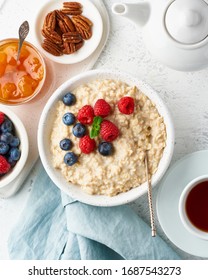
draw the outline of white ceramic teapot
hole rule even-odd
[[[126,17],[133,21],[143,32],[144,40],[148,49],[157,59],[171,68],[183,71],[193,71],[208,67],[208,0],[138,0],[132,3],[117,3],[112,6],[112,10],[114,14]]]

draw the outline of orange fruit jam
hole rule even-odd
[[[25,102],[37,93],[42,86],[44,80],[45,72],[44,64],[43,60],[35,49],[30,43],[24,42],[20,54],[19,60],[17,63],[18,40],[13,40],[3,41],[3,43],[0,43],[0,102],[6,104],[11,104],[15,105]]]

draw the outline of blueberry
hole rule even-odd
[[[12,167],[14,167],[16,165],[17,161],[15,160],[14,160],[9,156],[7,159],[7,160],[11,166]]]
[[[6,119],[1,125],[1,129],[2,133],[11,132],[12,132],[13,128],[13,126],[12,122],[8,119]]]
[[[0,141],[0,155],[5,155],[9,150],[9,145],[6,143],[2,141]]]
[[[76,100],[76,98],[74,94],[70,92],[69,92],[65,94],[63,98],[64,99],[62,99],[64,104],[70,106],[74,104],[75,104]]]
[[[6,133],[2,133],[0,137],[0,140],[6,143],[6,144],[10,144],[14,136],[9,132],[4,132]]]
[[[112,154],[113,151],[113,147],[111,143],[109,142],[101,142],[98,147],[98,150],[100,154],[104,156],[108,156]]]
[[[69,139],[66,138],[60,141],[60,147],[61,149],[66,151],[71,149],[72,145],[72,141]]]
[[[75,118],[74,114],[70,113],[65,113],[62,119],[64,124],[68,126],[74,124],[75,120]]]
[[[68,152],[64,157],[64,162],[69,166],[71,166],[77,162],[78,158],[79,157],[72,152]]]
[[[74,124],[76,125],[74,126],[72,131],[75,137],[81,138],[82,137],[86,134],[86,128],[83,124],[79,123],[76,123],[78,124]]]
[[[20,139],[18,137],[14,136],[13,135],[11,142],[9,143],[11,147],[18,147],[20,144]]]
[[[21,153],[19,149],[15,147],[12,147],[9,152],[9,156],[11,160],[15,161],[19,160]]]

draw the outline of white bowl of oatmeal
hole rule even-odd
[[[73,198],[85,203],[98,206],[114,206],[128,203],[136,199],[147,192],[147,186],[144,159],[146,149],[148,152],[150,174],[152,174],[151,182],[153,187],[157,184],[164,174],[168,167],[171,160],[174,146],[174,132],[173,123],[169,112],[166,106],[156,92],[148,85],[125,73],[103,70],[92,70],[73,77],[58,88],[48,101],[42,113],[39,124],[38,133],[38,144],[40,156],[44,167],[49,176],[56,185],[63,191]],[[80,150],[79,144],[80,138],[75,137],[72,132],[74,124],[70,126],[66,126],[62,120],[63,115],[68,112],[73,113],[76,118],[75,123],[78,122],[77,117],[78,111],[85,105],[90,105],[93,107],[98,99],[103,99],[111,106],[111,113],[103,120],[108,120],[114,123],[119,129],[119,136],[112,142],[113,152],[110,156],[102,156],[98,151],[97,147],[102,140],[100,134],[94,138],[96,145],[95,150],[87,155]],[[64,161],[64,157],[67,152],[60,149],[60,141],[65,138],[70,139],[73,143],[70,149],[77,157],[77,162],[69,167]],[[121,98],[126,96],[131,97],[134,101],[134,112],[131,114],[122,114],[118,108],[118,102]],[[68,92],[73,93],[76,97],[76,102],[71,106],[67,106],[62,102],[63,96]],[[91,129],[91,125],[86,125],[88,134]]]

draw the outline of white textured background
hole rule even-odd
[[[167,68],[156,61],[151,57],[143,44],[141,34],[136,27],[130,22],[123,18],[113,16],[111,12],[111,5],[117,1],[111,0],[104,0],[109,12],[111,23],[111,33],[107,44],[102,54],[98,60],[94,68],[112,68],[126,71],[149,83],[160,95],[171,110],[175,126],[176,138],[176,143],[172,163],[188,153],[208,148],[208,85],[207,81],[208,77],[208,69],[193,73],[188,73],[178,72]],[[18,217],[21,212],[33,186],[33,181],[36,175],[36,171],[34,167],[23,188],[12,198],[6,200],[0,199],[0,259],[5,259],[9,258],[7,251],[7,237],[13,225],[18,219]],[[15,36],[15,32],[20,24],[25,19],[24,15],[28,13],[33,14],[33,6],[37,5],[38,1],[11,0],[7,0],[0,11],[0,22],[1,30],[4,25],[11,25],[11,33],[7,37]],[[149,212],[146,195],[131,204],[135,211],[149,223]],[[180,254],[183,259],[200,259],[184,252],[174,246],[167,238],[157,222],[157,229],[159,234]],[[6,22],[2,20],[4,13],[10,15]],[[62,79],[68,79],[67,71],[63,71]],[[155,187],[153,196],[155,202],[158,187]],[[17,19],[17,25],[14,29],[14,18]],[[35,1],[35,4],[30,3]],[[60,79],[60,77],[55,78]]]

